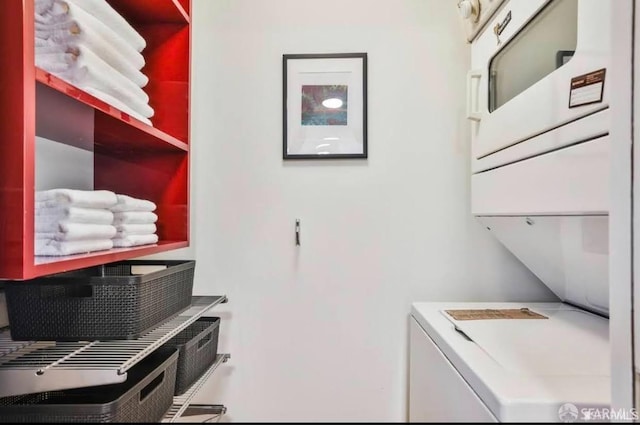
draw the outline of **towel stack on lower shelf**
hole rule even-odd
[[[139,199],[105,190],[87,191],[64,189],[54,189],[35,193],[35,256],[62,256],[123,247],[131,247],[158,243],[156,222],[159,217],[155,214],[156,204],[147,200]]]
[[[156,208],[156,204],[150,201],[136,198],[125,195],[117,194],[118,203],[110,209],[114,214],[114,225],[116,226],[117,232],[113,240],[114,247],[130,247],[158,243],[158,238],[156,232],[157,228],[155,224],[159,217],[153,212]]]
[[[54,189],[35,193],[35,236],[34,251],[36,256],[64,256],[74,254],[110,249],[114,246],[112,239],[116,234],[116,229],[113,225],[114,215],[109,209],[118,202],[115,193],[108,191],[85,191],[66,189]]]
[[[35,0],[35,61],[37,66],[61,78],[151,126],[150,118],[154,115],[154,111],[149,105],[149,97],[142,89],[148,82],[148,78],[140,71],[145,64],[145,59],[140,53],[146,46],[146,42],[135,29],[104,0]]]

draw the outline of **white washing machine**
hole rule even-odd
[[[413,303],[410,321],[410,422],[516,422],[529,421],[554,422],[584,419],[584,410],[607,408],[610,404],[610,361],[607,318],[564,303]],[[512,319],[454,320],[445,310],[470,309],[517,309],[526,308],[549,319]]]
[[[571,216],[479,216],[478,220],[553,291],[562,302],[550,303],[534,303],[442,302],[413,304],[410,322],[410,421],[552,421],[582,419],[595,409],[609,408],[611,394],[610,371],[608,264],[608,217],[604,215],[584,215]],[[456,320],[447,310],[519,310],[525,308],[545,318],[482,318],[478,320]],[[575,187],[581,187],[577,179],[567,179]],[[555,185],[556,191],[563,185]]]

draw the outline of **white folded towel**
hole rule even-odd
[[[157,221],[158,217],[155,213],[151,212],[142,212],[132,211],[130,212],[118,212],[114,213],[114,220],[113,224],[117,226],[124,224],[152,224]]]
[[[69,8],[67,3],[63,1],[53,0],[35,0],[34,4],[35,20],[36,23],[49,23],[64,20],[64,15],[68,12]]]
[[[158,236],[154,234],[148,235],[130,235],[126,237],[122,238],[117,238],[113,239],[113,247],[130,247],[137,246],[141,245],[154,244],[158,242]]]
[[[43,53],[35,55],[35,60],[36,66],[52,74],[58,75],[69,70],[71,65],[75,59],[75,56],[71,53]]]
[[[75,254],[86,253],[95,251],[106,250],[113,248],[113,242],[111,239],[99,240],[62,241],[64,242],[45,239],[36,239],[34,246],[34,251],[36,256],[63,256]]]
[[[34,4],[35,16],[40,15],[45,13],[53,7],[54,1],[55,0],[35,0]]]
[[[55,231],[39,231],[36,228],[35,239],[50,239],[58,241],[98,240],[113,238],[116,234],[116,229],[113,225],[76,223],[60,222],[54,227]]]
[[[143,235],[154,234],[158,227],[154,224],[121,224],[116,226],[117,234],[116,232],[115,238],[123,238],[132,235]]]
[[[117,198],[115,193],[107,190],[100,190],[90,191],[67,189],[60,188],[43,191],[35,191],[36,208],[48,207],[71,206],[90,208],[109,208],[117,203]]]
[[[69,46],[62,44],[56,42],[48,39],[35,38],[35,55],[54,53],[66,53],[78,55],[75,51],[73,46]]]
[[[110,226],[113,222],[113,215],[110,211],[103,209],[75,208],[68,214],[37,214],[43,210],[54,210],[57,208],[45,208],[36,210],[34,221],[35,232],[51,233],[60,231],[60,224],[72,224],[95,225],[101,226],[106,225]]]
[[[90,88],[95,89],[112,96],[129,106],[135,112],[147,118],[154,116],[154,111],[148,104],[148,97],[143,90],[121,74],[85,46],[78,56],[67,53],[56,53],[40,54],[35,57],[36,66],[54,74],[81,89],[86,91]]]
[[[155,211],[157,206],[154,202],[142,199],[135,198],[127,195],[117,194],[118,203],[115,206],[111,207],[111,211],[115,212],[138,211]]]
[[[64,15],[64,19],[55,19],[45,23],[47,12],[36,17],[35,28],[35,34],[37,38],[50,39],[61,44],[84,42],[98,53],[103,53],[99,46],[112,47],[103,49],[111,55],[114,50],[119,53],[122,59],[130,63],[136,70],[140,70],[145,64],[144,57],[112,28],[102,21],[71,2],[67,1],[67,11]]]
[[[88,47],[99,57],[139,87],[144,87],[149,81],[148,77],[132,65],[112,46],[107,42],[98,37],[96,42],[88,42],[82,37],[78,37],[64,43],[57,42],[50,38],[35,38],[35,52],[36,56],[45,54],[58,53],[68,53],[77,56],[82,54],[83,47]],[[47,71],[53,72],[51,69]]]
[[[36,15],[41,15],[43,19],[54,19],[61,14],[64,14],[70,3],[75,4],[111,28],[135,49],[140,52],[146,47],[146,43],[143,37],[116,11],[104,0],[69,0],[65,1],[55,0],[36,0],[35,5]]]
[[[43,40],[37,44],[44,44],[44,47],[36,47],[36,65],[50,72],[50,65],[54,65],[57,67],[66,66],[61,72],[67,72],[67,77],[80,79],[81,75],[76,75],[78,67],[90,67],[96,71],[99,76],[99,72],[106,73],[116,73],[113,77],[107,78],[105,82],[115,85],[123,91],[127,91],[126,96],[123,100],[131,98],[140,103],[146,104],[149,100],[148,95],[137,85],[129,78],[126,77],[103,59],[93,48],[86,44],[81,44],[75,47],[55,50],[49,40]],[[47,50],[54,50],[53,53]],[[98,85],[93,87],[101,88]]]
[[[45,206],[39,207],[40,202],[36,202],[35,215],[36,222],[40,221],[44,223],[54,221],[67,221],[76,223],[109,224],[113,224],[114,215],[111,211],[106,209],[88,208],[77,207],[66,205],[61,205],[54,207],[49,207]]]

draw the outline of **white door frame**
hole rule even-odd
[[[640,267],[634,267],[640,259],[640,226],[632,226],[633,221],[640,223],[640,208],[636,207],[634,212],[633,203],[640,202],[640,196],[634,196],[636,201],[632,203],[632,194],[640,185],[640,170],[636,170],[632,177],[634,159],[640,152],[633,150],[634,133],[640,132],[639,124],[633,129],[634,110],[632,102],[636,104],[635,110],[637,116],[640,96],[632,96],[633,87],[634,37],[633,31],[634,21],[634,6],[632,0],[617,0],[611,2],[612,12],[612,51],[611,72],[607,71],[607,80],[605,84],[611,84],[611,169],[610,250],[609,274],[610,290],[610,329],[611,351],[612,409],[629,409],[634,407],[634,379],[633,320],[637,322],[636,331],[640,326],[639,317],[633,317],[634,301],[633,279]],[[636,48],[640,43],[636,42],[635,62],[640,59]],[[640,30],[636,17],[635,27]],[[636,81],[640,81],[636,70]],[[637,247],[634,254],[633,245]],[[636,33],[636,40],[640,39]],[[636,334],[637,341],[640,335]]]

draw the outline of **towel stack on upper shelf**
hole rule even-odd
[[[159,217],[153,212],[156,208],[156,204],[150,201],[119,194],[117,197],[118,203],[110,209],[114,214],[114,225],[116,226],[117,232],[113,240],[114,247],[130,247],[149,244],[153,244],[158,242],[158,237],[156,233],[157,228],[155,223]]]
[[[112,239],[116,234],[116,229],[113,225],[114,215],[109,209],[117,203],[117,196],[111,191],[85,191],[65,189],[54,189],[35,193],[35,237],[34,250],[36,256],[61,256],[110,249],[114,246]]]
[[[140,53],[146,46],[146,42],[134,28],[104,0],[35,0],[35,61],[37,66],[57,76],[130,115],[150,125],[154,110],[149,105],[149,97],[142,89],[148,82],[148,78],[140,71],[145,65],[144,57]]]

